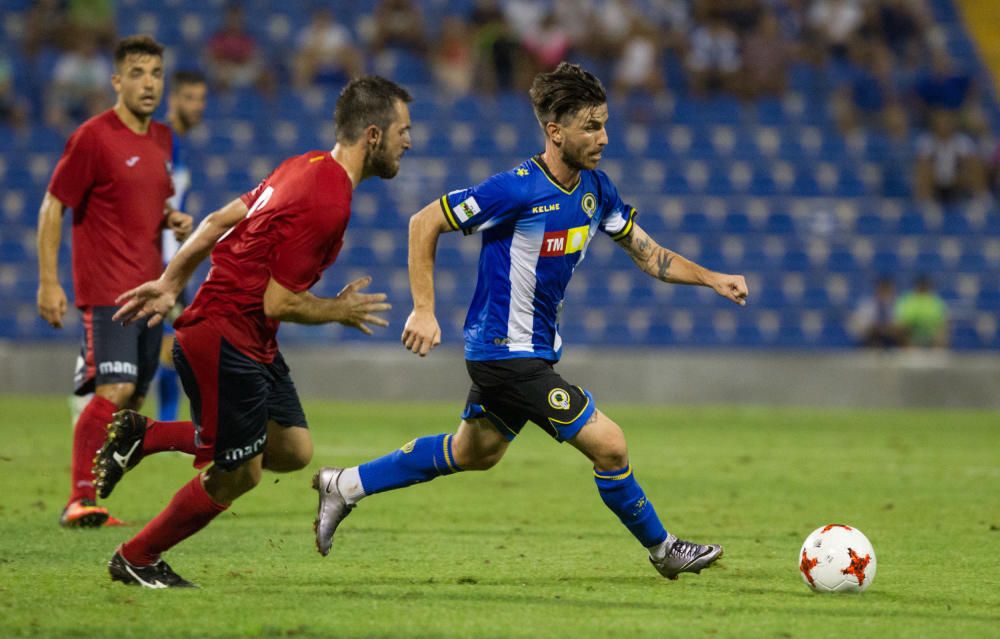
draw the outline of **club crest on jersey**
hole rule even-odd
[[[474,197],[471,196],[466,199],[454,207],[453,211],[461,224],[463,223],[481,211],[480,207]]]
[[[557,257],[582,251],[585,246],[589,232],[589,226],[581,226],[572,228],[544,233],[540,254],[541,257]]]
[[[581,202],[581,207],[588,217],[592,218],[596,210],[597,203],[595,195],[589,192],[588,192],[583,195]]]
[[[561,388],[554,388],[548,395],[548,402],[551,407],[558,410],[569,410],[570,406],[570,397],[567,391]]]

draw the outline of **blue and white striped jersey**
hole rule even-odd
[[[576,267],[584,257],[590,241],[598,229],[615,239],[626,237],[632,228],[636,209],[623,203],[614,185],[603,171],[583,170],[575,186],[564,187],[551,175],[539,155],[509,171],[495,175],[475,187],[450,192],[439,200],[449,224],[466,235],[481,231],[483,237],[478,269],[478,283],[464,325],[465,355],[468,360],[480,361],[532,357],[555,361],[561,357],[562,340],[559,334],[559,317],[567,285]]]
[[[191,171],[187,161],[186,144],[178,133],[172,130],[173,151],[171,161],[170,172],[174,193],[167,201],[173,209],[187,213],[187,198],[191,185]],[[172,231],[165,230],[162,235],[162,248],[164,265],[179,251],[180,244],[175,238]]]

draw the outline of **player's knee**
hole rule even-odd
[[[127,407],[130,407],[130,402],[135,394],[136,386],[132,383],[116,383],[97,386],[95,390],[95,394],[115,404],[119,409]]]
[[[263,465],[265,469],[274,472],[290,472],[303,469],[311,462],[313,455],[313,443],[306,428],[296,428],[280,427],[275,424],[268,427],[269,436],[263,457]]]
[[[311,442],[308,446],[301,446],[287,452],[283,457],[281,461],[282,471],[295,471],[300,470],[308,466],[312,459],[313,453]]]
[[[473,451],[466,459],[456,459],[456,461],[463,470],[475,470],[480,471],[492,469],[502,459],[505,448],[498,449],[489,449]]]
[[[629,464],[627,448],[623,445],[609,447],[594,456],[594,466],[596,470],[606,472],[624,468]]]
[[[207,471],[204,482],[204,487],[213,500],[226,504],[231,503],[240,496],[253,489],[260,483],[262,476],[261,462],[254,458],[232,470],[226,471],[214,466]]]

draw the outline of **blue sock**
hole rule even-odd
[[[176,421],[178,416],[180,395],[177,371],[173,368],[161,365],[157,375],[157,383],[158,405],[157,421]]]
[[[420,438],[408,443],[401,448],[384,456],[360,465],[358,469],[364,493],[369,495],[428,481],[439,476],[461,471],[454,460],[452,449],[452,435],[441,434]]]
[[[611,471],[595,471],[595,481],[602,499],[609,509],[617,515],[622,522],[644,547],[649,548],[662,543],[668,535],[657,515],[653,506],[648,500],[635,478],[630,465],[622,469]]]

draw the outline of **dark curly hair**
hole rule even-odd
[[[556,122],[565,124],[567,116],[571,117],[583,108],[599,106],[607,102],[606,91],[598,78],[578,65],[562,62],[554,71],[538,74],[534,79],[529,93],[536,118],[542,127],[549,122]]]

